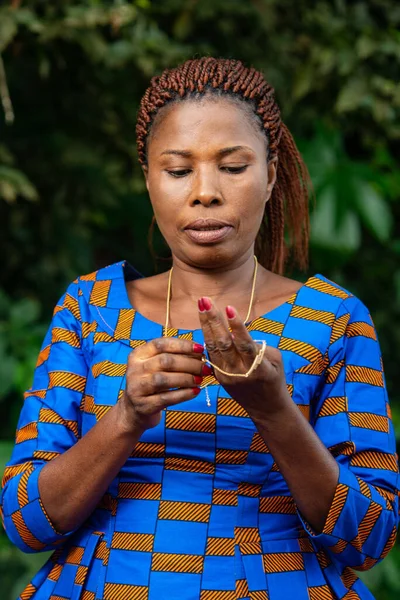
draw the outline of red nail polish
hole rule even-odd
[[[203,304],[204,310],[207,311],[211,310],[212,305],[210,299],[206,297],[202,297],[201,299]]]
[[[213,368],[208,365],[204,364],[202,367],[202,368],[201,372],[203,376],[208,376],[212,374],[213,372]]]
[[[204,312],[205,309],[204,308],[203,300],[201,297],[198,301],[198,308],[200,312]]]
[[[227,316],[229,319],[233,319],[236,315],[234,308],[231,306],[227,306],[226,308],[226,312]]]
[[[195,343],[193,343],[193,352],[198,353],[199,353],[203,354],[204,350],[204,348],[201,344]]]
[[[201,389],[199,387],[196,387],[192,388],[192,391],[194,395],[198,395],[200,393]]]
[[[194,378],[194,383],[199,384],[201,384],[203,380],[203,377],[195,375]]]

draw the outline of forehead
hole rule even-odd
[[[246,109],[226,99],[219,99],[186,100],[168,105],[161,111],[153,126],[149,140],[149,155],[155,152],[161,152],[168,148],[179,149],[194,149],[199,150],[234,146],[239,145],[248,145],[256,152],[261,152],[265,154],[266,144],[266,136],[260,129],[258,123]]]

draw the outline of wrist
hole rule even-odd
[[[265,405],[256,413],[250,415],[257,428],[262,427],[268,430],[272,430],[289,423],[292,419],[298,417],[297,412],[301,416],[300,412],[286,388],[277,393],[274,397],[273,403],[266,402],[267,407]]]
[[[125,434],[138,437],[142,435],[146,429],[144,425],[140,421],[133,407],[127,398],[125,394],[123,394],[114,407],[117,421],[118,430]]]

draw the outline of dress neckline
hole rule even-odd
[[[145,325],[147,324],[152,327],[160,327],[163,331],[166,323],[159,323],[145,316],[132,305],[129,298],[126,283],[128,281],[139,278],[143,276],[136,271],[128,261],[122,261],[120,265],[123,282],[124,303],[140,317],[141,323]],[[298,288],[298,290],[289,297],[282,303],[263,314],[258,316],[247,323],[247,329],[249,330],[256,329],[257,322],[263,320],[274,321],[273,315],[281,313],[283,309],[296,303],[297,298],[302,290],[307,287],[310,281],[316,278],[321,280],[322,276],[319,273],[311,276]],[[169,327],[168,331],[172,331],[182,333],[194,333],[202,331],[200,327],[193,329],[179,328]],[[125,275],[129,272],[133,276],[128,279]]]

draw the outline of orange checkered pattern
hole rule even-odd
[[[195,399],[164,410],[160,424],[144,433],[88,520],[73,532],[57,533],[40,497],[38,481],[43,467],[69,449],[112,409],[124,392],[127,360],[132,351],[165,333],[199,343],[204,341],[201,330],[165,329],[136,311],[129,303],[125,282],[139,275],[125,261],[77,279],[58,303],[37,362],[32,388],[26,392],[17,430],[15,448],[4,475],[1,505],[5,528],[12,541],[25,552],[53,551],[52,557],[22,592],[20,600],[39,597],[43,600],[277,600],[292,597],[301,600],[366,599],[372,597],[354,572],[371,568],[388,553],[395,541],[398,513],[398,468],[393,429],[377,335],[368,311],[357,298],[319,274],[312,277],[285,303],[251,322],[248,329],[255,340],[264,340],[282,352],[289,394],[338,463],[339,480],[323,530],[318,533],[304,520],[269,448],[244,409],[210,376],[207,380],[211,406],[206,403],[204,390]]]

